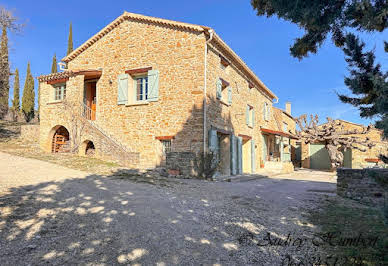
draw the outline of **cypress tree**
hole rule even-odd
[[[31,74],[30,65],[28,61],[27,71],[24,88],[23,90],[22,105],[22,110],[26,117],[27,121],[30,121],[34,116],[35,95],[34,86],[34,80]]]
[[[70,23],[69,33],[68,42],[67,55],[69,55],[73,50],[73,46],[72,31],[72,23]]]
[[[4,116],[7,113],[9,105],[8,106],[9,92],[9,81],[10,71],[9,66],[8,45],[7,30],[6,26],[3,26],[2,31],[1,41],[0,54],[0,118]]]
[[[19,74],[18,69],[15,70],[14,87],[13,98],[12,105],[12,109],[17,112],[21,111],[20,110],[20,101],[19,97],[20,89]]]
[[[57,62],[56,55],[54,54],[52,63],[51,72],[51,73],[55,73],[59,72],[57,70]]]

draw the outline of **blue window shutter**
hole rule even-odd
[[[157,70],[152,70],[148,71],[148,100],[151,101],[158,101],[159,93],[159,71]]]
[[[266,161],[267,161],[267,143],[266,141],[267,139],[265,135],[262,135],[263,139],[263,163]]]
[[[220,100],[221,100],[222,96],[222,83],[221,79],[218,79],[216,85],[216,98]]]
[[[255,112],[253,108],[252,111],[252,119],[251,117],[252,121],[252,127],[256,126],[255,125]]]
[[[237,140],[235,136],[234,135],[230,135],[230,141],[231,147],[230,145],[231,163],[231,173],[232,175],[236,175],[237,171]]]
[[[251,159],[251,173],[255,173],[256,171],[256,155],[255,146],[255,142],[252,138],[251,143],[251,156],[252,154]]]
[[[246,107],[246,123],[248,126],[250,122],[249,115],[249,110],[250,108],[248,104]]]
[[[242,137],[237,137],[237,174],[242,174]]]
[[[228,104],[231,105],[232,103],[232,88],[230,87],[228,87]]]
[[[209,131],[209,151],[212,152],[217,152],[218,148],[218,142],[217,131],[212,129],[210,130]]]
[[[126,104],[128,101],[128,81],[129,75],[127,74],[120,74],[118,78],[118,104]]]

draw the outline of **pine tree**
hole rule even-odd
[[[55,73],[59,72],[57,70],[57,62],[56,55],[54,54],[52,62],[51,73]]]
[[[10,73],[9,64],[8,47],[7,28],[3,25],[2,32],[1,40],[0,55],[0,118],[4,116],[7,113],[9,105],[8,106],[9,92],[9,79]]]
[[[30,67],[30,63],[28,61],[27,71],[24,88],[23,90],[22,105],[22,110],[26,117],[27,121],[30,121],[34,116],[35,95],[34,86],[34,80],[31,73]]]
[[[372,51],[364,52],[365,43],[353,34],[346,35],[345,44],[343,50],[346,56],[346,62],[348,63],[350,70],[350,76],[345,78],[345,83],[355,96],[360,96],[358,97],[351,97],[343,95],[339,95],[340,100],[345,103],[348,103],[359,108],[361,117],[370,117],[378,116],[382,119],[376,122],[376,127],[384,130],[385,136],[388,137],[388,72],[383,72],[380,64],[375,64],[375,56]]]
[[[17,112],[21,111],[20,110],[20,98],[19,93],[20,95],[20,89],[19,74],[18,69],[15,70],[14,87],[13,98],[12,105],[12,109]]]
[[[72,31],[72,23],[70,23],[69,33],[68,42],[67,55],[69,55],[73,50],[73,46]]]

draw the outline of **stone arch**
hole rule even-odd
[[[70,152],[70,136],[69,132],[65,127],[61,125],[57,125],[51,129],[49,134],[49,138],[51,145],[51,152],[53,153],[57,153]]]
[[[79,148],[79,155],[84,156],[94,156],[96,152],[96,150],[95,143],[91,140],[87,140],[83,141]]]

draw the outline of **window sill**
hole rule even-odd
[[[253,129],[254,127],[252,125],[248,125],[249,128]]]
[[[48,102],[47,105],[54,104],[63,103],[63,100],[53,100],[55,101]]]
[[[127,104],[125,105],[129,107],[130,106],[138,106],[145,105],[149,105],[149,102],[147,101],[138,101],[136,102]]]
[[[231,106],[232,105],[226,102],[221,99],[218,100],[223,104],[227,106]]]

